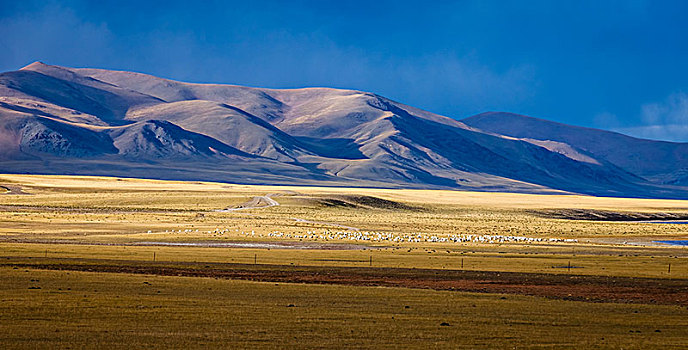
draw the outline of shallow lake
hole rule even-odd
[[[660,243],[673,245],[688,246],[688,240],[666,240],[662,241],[655,241],[653,242]]]

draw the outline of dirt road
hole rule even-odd
[[[0,185],[0,189],[3,189],[7,191],[7,192],[0,193],[0,195],[28,195],[29,193],[23,191],[21,186],[13,185],[6,184],[4,185]]]
[[[264,196],[256,196],[251,200],[242,204],[237,207],[233,208],[229,208],[218,210],[216,212],[231,212],[235,211],[253,209],[262,208],[266,208],[281,205],[276,201],[270,197],[278,195],[280,194],[268,194]]]

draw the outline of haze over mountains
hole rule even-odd
[[[643,140],[607,131],[576,127],[507,113],[486,113],[459,121],[411,107],[368,92],[325,88],[267,89],[228,85],[183,83],[132,72],[59,67],[36,62],[19,70],[0,74],[0,172],[17,173],[101,175],[259,184],[283,184],[463,189],[468,190],[554,193],[560,191],[609,196],[688,198],[688,152],[688,144]]]

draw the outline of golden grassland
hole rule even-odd
[[[270,186],[256,186],[93,177],[14,175],[0,175],[0,184],[20,184],[29,195],[1,195],[0,200],[4,216],[0,234],[40,238],[80,238],[96,240],[129,239],[131,235],[189,229],[208,232],[217,228],[262,233],[274,231],[289,232],[302,232],[309,229],[340,229],[336,226],[318,225],[294,221],[298,218],[318,222],[351,226],[370,231],[407,232],[424,232],[434,234],[494,234],[578,238],[603,238],[633,236],[669,236],[687,234],[685,226],[618,222],[591,222],[541,218],[528,213],[531,209],[595,209],[625,212],[670,212],[688,214],[688,202],[675,200],[631,199],[565,195],[543,195],[446,191]],[[401,210],[367,209],[322,205],[319,200],[343,195],[371,196],[410,205],[420,210]],[[220,213],[213,210],[236,206],[254,197],[277,192],[280,206],[253,210]],[[206,234],[183,234],[183,239],[214,239]],[[162,238],[173,239],[173,235],[169,234]]]
[[[0,287],[0,343],[11,343],[14,348],[63,347],[67,344],[77,348],[187,348],[191,347],[312,348],[374,348],[400,346],[407,348],[512,348],[535,347],[558,348],[606,347],[639,348],[685,348],[688,344],[684,329],[688,324],[688,312],[681,307],[559,301],[526,296],[462,293],[426,290],[250,282],[200,278],[141,276],[136,275],[1,269],[4,283]],[[28,290],[32,286],[41,286],[41,290]]]
[[[426,289],[254,282],[200,277],[161,276],[79,271],[53,271],[30,266],[42,260],[68,264],[134,264],[147,262],[256,264],[270,266],[297,266],[457,270],[662,279],[676,281],[688,280],[688,256],[686,248],[652,244],[656,239],[686,239],[688,225],[564,220],[533,214],[533,210],[585,209],[632,213],[688,213],[688,201],[610,198],[569,195],[542,195],[446,191],[241,185],[96,177],[17,175],[0,175],[0,185],[20,189],[29,194],[0,194],[0,261],[0,339],[0,343],[12,348],[59,347],[93,348],[168,347],[386,347],[489,348],[538,347],[561,348],[684,348],[688,346],[686,305],[632,304],[606,302],[592,303],[513,294],[475,293]],[[523,243],[515,244],[354,242],[346,240],[304,240],[267,237],[273,231],[296,235],[309,231],[346,231],[341,225],[363,230],[404,234],[421,232],[442,237],[453,234],[496,235],[578,239],[578,243]],[[224,243],[275,241],[293,244],[350,244],[359,249],[264,249],[170,246],[151,245],[145,242]],[[236,207],[270,193],[280,206],[221,212],[215,210]]]
[[[199,347],[302,348],[387,348],[397,346],[408,348],[536,348],[685,348],[688,344],[684,328],[688,325],[688,311],[681,307],[669,306],[574,302],[524,296],[464,293],[398,288],[381,288],[253,282],[196,278],[31,270],[9,270],[2,268],[0,272],[5,283],[0,285],[0,343],[11,344],[13,348],[57,347],[92,348],[195,348]]]
[[[389,247],[377,249],[356,250],[283,249],[210,248],[197,247],[140,246],[2,243],[2,257],[21,258],[86,259],[98,259],[128,261],[194,262],[260,264],[306,266],[378,267],[479,271],[493,271],[562,274],[572,274],[566,267],[571,264],[576,275],[643,277],[678,279],[688,279],[688,259],[684,248],[666,249],[636,249],[632,250],[591,246],[541,247],[529,245],[503,245],[495,247],[489,245],[453,247],[441,246],[401,248]]]

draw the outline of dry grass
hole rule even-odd
[[[688,225],[563,220],[534,215],[532,210],[585,209],[632,213],[665,213],[688,214],[686,201],[604,198],[580,196],[402,190],[236,185],[92,177],[0,175],[0,184],[18,186],[31,195],[0,195],[0,257],[13,259],[48,258],[66,262],[99,261],[134,263],[153,260],[181,263],[252,263],[257,256],[258,264],[368,268],[372,256],[373,267],[449,270],[462,268],[466,270],[639,277],[688,280],[688,259],[685,248],[676,247],[620,245],[624,241],[648,243],[659,238],[685,238]],[[556,347],[686,348],[686,307],[575,302],[526,296],[463,293],[397,288],[260,283],[194,277],[164,277],[103,273],[48,271],[0,266],[0,343],[12,348],[59,347],[221,347],[432,347],[451,348]],[[443,236],[454,234],[492,234],[579,239],[578,244],[366,243],[367,250],[311,250],[133,246],[141,242],[210,242],[269,241],[268,232],[301,233],[310,230],[344,230],[334,225],[352,226],[362,230],[401,233],[423,232]],[[264,194],[275,194],[280,206],[227,212],[214,211],[239,205]],[[561,269],[570,262],[576,269]]]
[[[435,234],[494,234],[557,237],[605,237],[686,235],[685,226],[619,222],[589,222],[543,218],[528,212],[533,209],[578,208],[635,212],[667,212],[688,214],[686,201],[607,198],[580,196],[540,195],[446,191],[400,190],[269,186],[253,186],[111,178],[14,175],[0,175],[0,183],[19,183],[30,195],[18,196],[10,195],[0,196],[0,203],[4,216],[0,234],[39,238],[74,237],[104,240],[130,239],[129,235],[145,233],[150,230],[155,233],[183,229],[206,231],[217,228],[262,233],[277,231],[293,233],[315,228],[337,228],[333,226],[294,222],[295,217],[323,223],[343,224],[365,230],[400,232],[425,232]],[[352,195],[376,197],[416,209],[378,209],[367,206],[354,207],[322,205],[322,200]],[[212,211],[248,202],[253,196],[280,192],[278,200],[282,205],[270,208],[223,213]],[[207,235],[185,235],[183,239],[213,239]]]
[[[364,250],[328,250],[216,248],[194,247],[140,246],[51,244],[1,243],[2,257],[18,258],[22,257],[72,259],[96,259],[146,262],[151,261],[180,262],[235,263],[253,264],[255,259],[259,264],[309,266],[370,267],[382,267],[452,270],[521,272],[538,273],[688,279],[688,259],[684,249],[630,249],[584,246],[573,247],[508,245],[497,246],[487,245],[467,245],[460,247],[435,246],[431,247],[399,248],[394,247]],[[573,267],[572,271],[565,268],[570,262]],[[667,271],[671,263],[671,274]]]
[[[192,347],[241,348],[388,348],[392,347],[415,348],[605,348],[685,348],[688,344],[685,329],[688,324],[688,310],[674,306],[591,303],[551,300],[525,296],[462,293],[409,289],[265,283],[197,278],[25,270],[9,270],[2,267],[0,274],[4,283],[0,285],[0,342],[11,348],[187,348]]]

